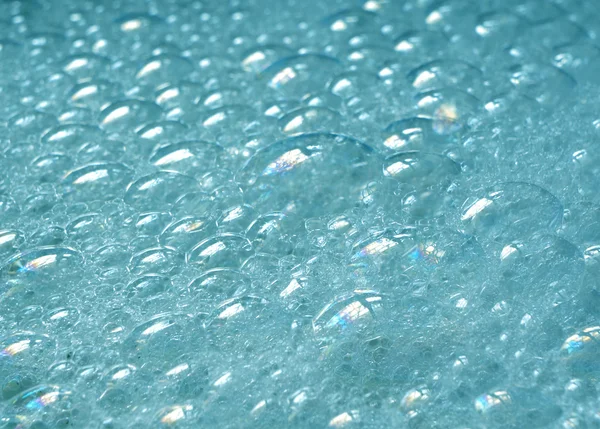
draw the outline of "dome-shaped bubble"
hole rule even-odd
[[[501,49],[507,47],[512,41],[526,25],[526,21],[517,15],[507,10],[496,10],[483,13],[477,19],[475,30],[476,34],[481,37],[486,48],[491,51]]]
[[[190,250],[193,245],[214,234],[216,228],[214,221],[207,216],[186,216],[169,224],[161,233],[159,238],[161,245],[172,247],[184,252]]]
[[[246,196],[255,202],[255,208],[262,212],[273,211],[294,212],[301,216],[315,216],[328,213],[337,213],[358,205],[361,191],[368,182],[379,175],[379,161],[376,153],[369,147],[354,139],[342,135],[319,133],[301,135],[277,142],[257,152],[246,164],[238,176]],[[306,191],[298,192],[299,186]]]
[[[412,117],[401,119],[390,124],[383,130],[381,146],[387,150],[396,152],[401,151],[421,150],[432,149],[440,149],[447,140],[434,130],[434,120],[430,118],[420,117]]]
[[[68,153],[78,151],[85,145],[89,143],[96,143],[101,142],[107,138],[100,128],[85,124],[66,124],[54,127],[44,134],[40,140],[45,150],[50,151],[63,151]]]
[[[341,115],[334,110],[324,107],[303,107],[289,112],[284,116],[279,119],[280,129],[286,134],[291,135],[323,131],[337,131],[340,127]]]
[[[259,313],[268,303],[267,299],[252,295],[244,295],[234,298],[228,299],[219,304],[207,320],[204,326],[208,328],[216,329],[225,325],[229,322],[241,318],[248,313],[253,313],[250,317],[254,318],[258,317],[257,311]]]
[[[475,408],[485,420],[489,424],[501,425],[505,427],[514,428],[524,425],[532,428],[543,427],[547,427],[560,417],[562,413],[562,409],[536,389],[512,388],[505,390],[500,389],[480,395],[475,399],[474,404]]]
[[[46,326],[59,332],[66,329],[72,329],[74,326],[80,319],[80,311],[75,307],[60,307],[54,309],[50,311],[45,315],[44,320]]]
[[[101,199],[107,200],[124,195],[127,184],[131,179],[133,175],[132,170],[123,164],[117,163],[92,163],[71,171],[64,176],[62,183],[66,196],[77,201],[93,201]]]
[[[68,247],[50,246],[43,246],[18,253],[13,256],[4,262],[0,272],[5,281],[9,281],[13,280],[18,282],[20,278],[34,278],[38,281],[46,278],[67,277],[73,278],[75,272],[78,272],[81,268],[83,261],[82,255],[76,250]]]
[[[147,249],[133,255],[129,263],[129,271],[134,274],[137,275],[152,273],[159,274],[168,274],[178,272],[181,268],[180,263],[183,259],[183,254],[178,252],[176,249],[168,247],[156,247]]]
[[[203,126],[218,143],[226,147],[237,145],[244,142],[247,137],[256,134],[263,129],[269,118],[260,117],[255,110],[248,106],[244,105],[228,105],[223,107],[211,110],[205,115],[202,124]]]
[[[557,101],[571,96],[577,83],[569,74],[553,66],[533,63],[518,65],[511,69],[510,82],[523,94],[537,101],[542,104],[550,104]]]
[[[499,281],[503,290],[515,295],[525,294],[538,301],[538,305],[546,305],[553,307],[573,299],[578,293],[583,280],[585,266],[583,253],[574,245],[566,240],[552,235],[541,234],[518,240],[504,246],[500,252],[499,265],[500,277]]]
[[[74,406],[71,390],[55,385],[49,385],[41,384],[21,393],[17,396],[13,398],[10,404],[7,408],[7,418],[14,416],[23,424],[30,428],[39,427],[46,427],[46,422],[50,424],[54,422],[58,424],[63,424],[67,421],[71,424],[76,424],[83,423],[86,418],[86,413],[78,411]]]
[[[597,77],[594,72],[600,63],[600,48],[591,43],[574,43],[572,44],[564,45],[554,49],[553,64],[556,67],[570,74],[578,82],[584,83],[587,82],[597,82]]]
[[[189,404],[183,405],[175,405],[163,408],[155,414],[155,420],[156,424],[160,424],[160,427],[164,427],[176,425],[179,427],[194,425],[198,424],[199,420],[198,414],[195,410],[193,405]]]
[[[46,335],[42,335],[27,331],[23,331],[14,333],[5,337],[0,340],[0,374],[3,380],[14,372],[26,369],[35,371],[45,369],[45,365],[49,365],[55,359],[56,347],[56,343],[54,339]]]
[[[77,84],[68,92],[68,97],[72,105],[91,109],[95,111],[100,111],[109,105],[113,99],[119,98],[123,95],[123,91],[121,87],[118,83],[104,79],[91,79]]]
[[[429,29],[434,30],[442,31],[448,34],[460,34],[461,30],[467,28],[470,30],[474,27],[473,24],[480,11],[480,4],[474,5],[467,0],[458,1],[444,0],[437,0],[426,6],[425,15],[425,23]]]
[[[176,83],[187,78],[193,71],[193,64],[187,59],[178,55],[168,54],[159,54],[148,59],[137,72],[135,76],[137,81],[143,84],[149,85],[155,89],[170,83]]]
[[[592,326],[583,329],[567,338],[562,345],[560,349],[561,360],[568,370],[573,376],[585,378],[591,377],[595,379],[600,372],[600,362],[597,360],[600,353],[599,339],[600,341],[600,326]]]
[[[559,200],[548,191],[536,185],[523,182],[507,182],[493,187],[484,197],[467,200],[463,206],[463,210],[461,218],[466,232],[495,241],[507,241],[521,239],[538,231],[551,231],[559,228],[563,215],[563,207]]]
[[[423,93],[417,95],[417,107],[420,114],[433,120],[433,128],[436,133],[443,135],[456,133],[466,127],[482,107],[482,103],[475,96],[459,90],[451,88],[445,88],[445,89],[430,91]]]
[[[257,251],[279,255],[285,255],[291,252],[293,246],[293,242],[292,238],[298,230],[298,220],[295,216],[286,214],[279,212],[271,212],[257,217],[248,227],[246,231],[246,237],[250,240]]]
[[[331,77],[343,71],[343,67],[341,63],[335,59],[329,56],[313,54],[303,54],[282,59],[274,63],[266,69],[261,75],[266,81],[268,86],[272,89],[284,95],[294,98],[299,99],[307,94],[325,89],[325,88]]]
[[[216,221],[217,226],[220,232],[244,232],[249,225],[256,216],[256,212],[252,206],[243,204],[239,204],[225,209]]]
[[[312,325],[314,333],[320,340],[327,342],[334,340],[350,331],[359,331],[368,327],[379,315],[383,308],[384,297],[378,292],[371,290],[356,290],[348,294],[340,296],[329,303],[313,318]]]
[[[146,300],[150,300],[159,296],[165,292],[168,292],[172,286],[171,278],[160,274],[147,274],[139,277],[127,284],[126,291],[128,298],[134,298]]]
[[[138,208],[147,210],[167,208],[176,202],[178,198],[187,193],[198,189],[198,183],[193,177],[172,171],[163,171],[147,175],[135,181],[128,186],[124,199],[126,203]]]
[[[293,50],[284,45],[270,44],[265,45],[260,45],[250,49],[244,54],[241,63],[245,71],[249,72],[260,73],[263,71],[276,61],[282,58],[288,57],[293,54]]]
[[[394,42],[396,51],[402,54],[403,58],[407,57],[411,62],[418,61],[418,58],[434,58],[445,49],[450,40],[441,32],[424,30],[411,30],[399,36]]]
[[[334,33],[353,33],[370,27],[375,26],[376,15],[370,12],[360,8],[348,8],[335,13],[327,17],[323,21],[323,25]]]
[[[92,53],[82,53],[78,54],[72,55],[64,59],[62,68],[64,72],[72,76],[81,82],[86,81],[92,78],[108,77],[111,64],[109,59]]]
[[[93,256],[94,264],[99,276],[104,279],[121,279],[126,273],[126,262],[129,258],[131,254],[131,250],[126,245],[117,243],[105,245],[97,238],[93,240],[94,244],[89,250],[96,249]]]
[[[135,35],[142,37],[153,31],[158,27],[165,24],[164,22],[159,16],[145,13],[127,13],[116,19],[115,18],[115,23],[122,32],[129,35]]]
[[[31,161],[31,167],[41,182],[47,182],[54,183],[59,182],[62,177],[72,168],[74,162],[72,158],[61,153],[52,153],[40,156]]]
[[[217,109],[225,106],[239,104],[240,100],[243,100],[244,92],[237,88],[219,88],[204,94],[198,100],[197,104],[200,106],[209,110]]]
[[[385,176],[392,178],[402,183],[410,185],[418,189],[423,189],[435,187],[447,187],[455,177],[460,174],[460,166],[455,162],[446,156],[416,151],[398,153],[390,156],[385,159],[383,168]]]
[[[454,87],[469,93],[479,94],[482,90],[483,84],[483,74],[480,69],[466,62],[457,60],[434,60],[418,67],[412,70],[407,76],[408,80],[415,89],[420,92],[424,92],[449,87]]]
[[[110,133],[134,133],[149,123],[158,121],[161,117],[162,111],[159,106],[151,102],[132,99],[115,102],[103,109],[99,116],[99,125],[106,131]]]
[[[37,111],[26,111],[15,115],[8,119],[8,128],[10,131],[10,138],[16,143],[32,141],[38,141],[40,137],[53,127],[57,125],[57,118],[53,115]]]
[[[144,154],[148,154],[154,149],[177,142],[185,141],[191,129],[183,123],[178,121],[160,121],[158,122],[150,123],[137,131],[138,145],[134,150]]]
[[[413,262],[412,256],[417,243],[414,231],[410,230],[396,234],[392,232],[383,232],[375,233],[357,242],[352,246],[351,253],[349,260],[349,266],[353,271],[354,275],[360,278],[368,279],[371,275],[378,275],[383,279],[388,279],[396,284],[396,287],[405,280],[402,274],[410,267]]]
[[[0,230],[0,257],[6,256],[11,253],[15,253],[15,250],[22,245],[24,241],[24,237],[23,233],[17,230],[7,229],[3,230]]]
[[[77,243],[81,244],[86,240],[103,234],[103,233],[107,228],[104,217],[100,214],[96,213],[89,213],[77,217],[67,224],[65,229],[69,237]]]
[[[244,274],[236,269],[226,268],[215,268],[206,271],[201,275],[190,282],[188,286],[188,291],[192,296],[196,296],[201,299],[208,299],[212,301],[216,300],[221,300],[229,298],[235,295],[239,295],[246,292],[250,286],[250,279]]]
[[[199,103],[205,91],[204,87],[199,83],[187,81],[183,81],[175,83],[161,86],[156,95],[155,102],[161,107],[166,110],[168,119],[187,118],[186,114],[195,113],[194,107]]]
[[[152,367],[161,367],[175,359],[186,351],[186,325],[189,321],[189,317],[171,313],[164,313],[153,316],[150,320],[137,325],[123,342],[123,352],[135,359],[139,359]]]
[[[197,266],[204,270],[215,268],[239,268],[243,262],[248,257],[253,254],[253,249],[250,241],[240,234],[224,233],[207,238],[196,245],[186,254],[186,262]]]
[[[367,72],[375,73],[379,71],[390,61],[394,60],[397,56],[396,52],[391,47],[376,45],[364,45],[350,50],[345,57],[346,61],[350,64],[350,68]]]
[[[216,161],[223,149],[219,146],[212,143],[201,141],[184,141],[157,148],[151,155],[149,160],[151,164],[161,169],[174,171],[196,177],[200,177],[215,167]]]
[[[368,93],[372,96],[374,95],[380,82],[377,75],[364,72],[349,72],[334,76],[328,85],[329,90],[335,95],[347,101],[345,103],[350,103],[353,98],[362,97]]]

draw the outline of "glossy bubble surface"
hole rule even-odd
[[[0,429],[309,428],[514,429],[599,427],[600,190],[600,13],[595,0],[240,0],[218,1],[186,0],[0,0]]]

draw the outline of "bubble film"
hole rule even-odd
[[[0,429],[313,428],[507,429],[600,427],[600,77],[600,11],[596,0],[101,0],[0,0]]]

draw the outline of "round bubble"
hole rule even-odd
[[[195,265],[204,270],[215,268],[239,268],[246,259],[253,254],[254,251],[249,240],[242,235],[230,233],[223,233],[208,238],[200,242],[191,249],[186,255],[186,263]]]
[[[522,239],[538,231],[550,231],[558,229],[561,223],[563,215],[563,208],[561,203],[553,194],[539,186],[524,182],[508,182],[492,187],[483,197],[467,199],[464,204],[461,218],[465,231],[498,242]]]
[[[384,175],[394,179],[401,183],[410,185],[416,189],[439,188],[448,187],[451,182],[460,174],[460,166],[455,162],[446,156],[416,151],[403,152],[387,157],[384,162]]]
[[[198,190],[199,184],[193,177],[172,171],[163,171],[144,176],[129,184],[124,197],[124,201],[134,207],[147,210],[167,208],[176,202],[178,198],[187,193]]]
[[[306,107],[294,110],[288,113],[279,119],[280,128],[284,134],[291,135],[323,131],[335,131],[339,129],[341,118],[340,114],[334,110],[324,107]]]
[[[214,168],[217,158],[222,153],[222,148],[215,144],[202,141],[183,141],[181,142],[159,147],[151,155],[149,160],[151,164],[161,169],[174,171],[196,177],[200,177]]]
[[[260,76],[266,81],[269,88],[289,97],[299,99],[307,94],[319,91],[325,89],[328,82],[335,75],[343,71],[343,66],[339,61],[329,56],[314,54],[303,54],[284,58],[274,63],[266,69]]]
[[[158,121],[161,117],[162,111],[159,106],[151,102],[132,99],[115,102],[103,109],[99,116],[99,121],[101,128],[110,133],[134,133],[149,123]]]
[[[213,235],[215,231],[215,222],[208,217],[196,216],[186,216],[169,224],[165,228],[160,234],[159,240],[162,245],[172,247],[184,252],[190,250],[192,246],[200,241]]]
[[[378,156],[371,148],[354,139],[342,135],[317,133],[292,137],[273,144],[257,152],[246,164],[238,176],[244,190],[246,197],[255,202],[255,208],[264,213],[272,211],[292,212],[302,216],[318,216],[323,214],[340,212],[358,205],[361,191],[372,178],[380,175]]]
[[[92,163],[72,170],[65,175],[62,182],[64,188],[65,196],[76,201],[84,201],[107,200],[124,195],[126,187],[133,175],[133,171],[128,167],[120,163]]]

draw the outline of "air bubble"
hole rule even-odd
[[[172,171],[163,171],[145,176],[133,182],[128,186],[124,197],[124,201],[129,204],[138,208],[147,210],[167,208],[175,203],[180,196],[198,189],[198,183],[193,177]]]
[[[248,257],[253,254],[253,249],[251,243],[242,235],[230,233],[224,233],[210,237],[200,242],[191,249],[186,255],[186,263],[195,265],[204,270],[215,268],[239,268]]]
[[[312,216],[328,213],[334,213],[357,206],[362,189],[377,172],[379,164],[377,156],[371,148],[356,140],[344,136],[332,134],[305,134],[278,142],[258,152],[249,160],[240,173],[240,180],[247,196],[257,203],[255,208],[264,212],[274,210]],[[298,186],[302,187],[306,192],[295,192]]]
[[[108,132],[113,133],[127,132],[134,133],[150,122],[155,122],[159,120],[162,114],[160,107],[153,103],[145,101],[135,100],[124,100],[113,103],[102,110],[99,117],[99,123],[102,128]]]

